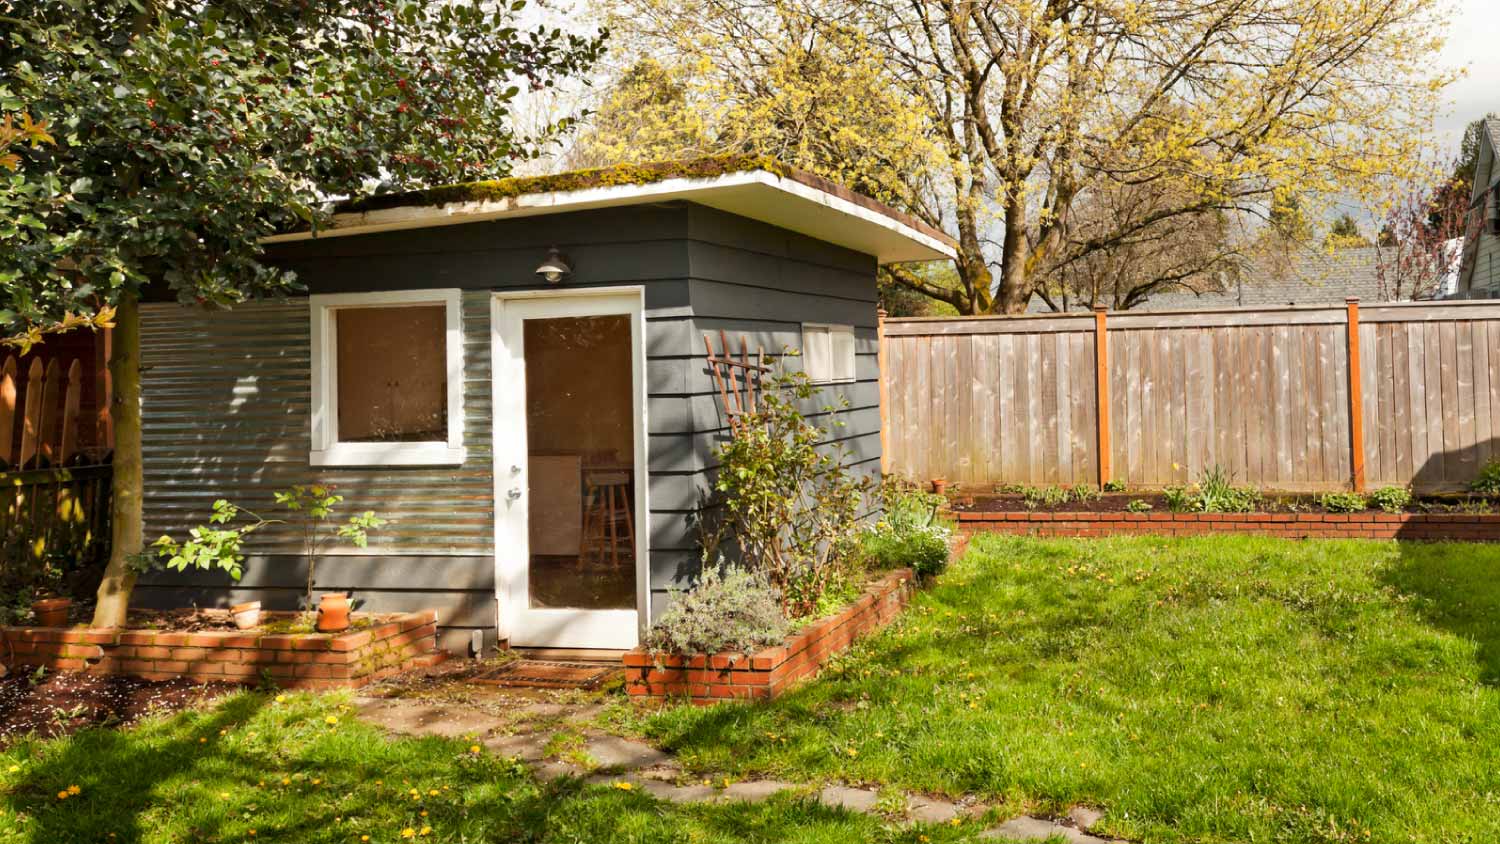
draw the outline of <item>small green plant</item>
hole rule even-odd
[[[1102,498],[1104,494],[1102,488],[1084,484],[1080,484],[1072,487],[1070,491],[1070,497],[1074,502],[1081,503],[1087,503],[1092,501],[1096,501]]]
[[[1402,513],[1412,501],[1412,495],[1409,489],[1403,487],[1387,486],[1376,490],[1369,495],[1369,503],[1387,513]]]
[[[1318,502],[1327,512],[1336,513],[1345,513],[1360,512],[1367,509],[1368,502],[1364,495],[1356,492],[1331,492],[1320,495]]]
[[[1103,484],[1102,488],[1104,492],[1115,493],[1125,492],[1127,489],[1126,483],[1122,480],[1118,479],[1111,479]]]
[[[1216,465],[1205,470],[1197,485],[1197,491],[1190,509],[1207,513],[1236,512],[1247,512],[1255,509],[1261,499],[1261,494],[1256,490],[1250,488],[1233,486],[1230,473]]]
[[[1163,498],[1168,509],[1174,512],[1183,512],[1193,509],[1194,496],[1186,487],[1178,486],[1169,486],[1163,489]]]
[[[234,581],[239,581],[243,574],[243,543],[246,536],[279,520],[263,518],[220,498],[214,502],[208,524],[189,529],[189,540],[180,543],[165,534],[152,544],[157,559],[164,559],[166,568],[181,571],[191,567],[202,570],[218,569],[227,572]],[[238,526],[230,526],[242,513],[253,519],[249,523]],[[147,563],[151,557],[143,554]]]
[[[924,579],[937,574],[946,566],[949,557],[948,542],[951,531],[936,518],[942,498],[896,481],[887,481],[880,490],[884,516],[863,536],[864,552],[876,567],[884,569],[911,567],[918,578]]]
[[[1070,497],[1070,492],[1065,488],[1053,485],[1042,487],[1027,487],[1022,492],[1023,505],[1028,509],[1035,509],[1042,506],[1054,507],[1066,504]]]
[[[723,564],[706,566],[693,589],[687,591],[671,590],[668,608],[646,634],[645,643],[653,651],[675,654],[709,654],[727,651],[752,652],[782,641],[789,631],[789,622],[783,610],[779,593],[762,572]]]
[[[1126,511],[1133,513],[1143,513],[1153,510],[1153,505],[1142,499],[1133,499],[1127,503],[1125,507]]]
[[[302,531],[307,570],[305,609],[310,611],[314,608],[313,599],[316,553],[330,537],[320,535],[323,523],[332,518],[337,507],[344,499],[342,495],[334,494],[332,486],[316,485],[295,485],[289,489],[274,493],[276,502],[294,513]],[[370,510],[353,516],[335,529],[334,536],[361,548],[368,547],[368,531],[382,527],[387,523]]]
[[[1489,460],[1480,470],[1475,478],[1469,485],[1470,491],[1487,496],[1500,496],[1500,460]]]

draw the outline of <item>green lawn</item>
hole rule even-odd
[[[284,695],[281,699],[246,692],[208,710],[153,720],[127,731],[96,729],[57,741],[22,743],[0,754],[0,841],[38,844],[163,842],[327,842],[383,844],[394,842],[600,842],[886,842],[953,841],[975,829],[895,829],[876,819],[829,809],[805,800],[780,799],[761,805],[670,807],[640,793],[570,780],[541,786],[519,765],[471,749],[467,742],[438,739],[393,739],[352,719],[345,696]]]
[[[982,537],[892,629],[859,648],[825,678],[766,706],[677,708],[644,715],[633,726],[704,770],[804,779],[841,778],[954,795],[975,792],[1010,809],[1053,813],[1079,801],[1106,809],[1105,829],[1119,836],[1152,842],[1486,842],[1500,840],[1500,564],[1500,547],[1336,541],[1294,542],[1250,537],[1052,541]]]

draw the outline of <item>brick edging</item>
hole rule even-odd
[[[693,656],[659,655],[637,647],[622,656],[626,671],[626,690],[630,696],[681,697],[700,704],[736,699],[769,699],[777,696],[796,683],[815,674],[824,664],[859,638],[880,629],[894,620],[908,601],[914,576],[910,569],[894,570],[869,586],[863,594],[841,612],[808,625],[779,646],[764,649],[754,654],[726,653]]]
[[[10,651],[6,654],[12,665],[160,680],[184,678],[202,682],[256,683],[265,675],[282,688],[357,688],[424,663],[436,650],[436,614],[434,609],[386,616],[369,628],[337,634],[260,634],[250,631],[167,632],[133,629],[0,627]]]
[[[1199,535],[1217,533],[1248,533],[1295,538],[1347,538],[1500,541],[1500,514],[1476,514],[1388,513],[1373,511],[1346,514],[1324,513],[1232,513],[1002,512],[959,511],[952,514],[962,531],[1044,536],[1175,535]]]

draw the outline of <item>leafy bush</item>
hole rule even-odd
[[[726,651],[751,652],[779,643],[788,633],[789,623],[781,605],[781,597],[764,573],[737,566],[728,566],[721,562],[705,568],[694,587],[688,591],[672,590],[669,607],[646,633],[645,644],[651,650],[674,654],[712,654]]]
[[[1367,507],[1368,503],[1364,495],[1354,492],[1333,492],[1321,495],[1318,500],[1319,504],[1328,512],[1337,513],[1348,513],[1364,511]]]
[[[1476,477],[1469,485],[1471,491],[1488,496],[1500,496],[1500,460],[1491,460],[1485,464],[1478,473]]]
[[[1116,479],[1111,479],[1101,486],[1104,492],[1115,493],[1125,492],[1127,489],[1126,483],[1122,480]]]
[[[1389,486],[1378,489],[1369,495],[1369,503],[1387,513],[1402,513],[1411,502],[1412,495],[1409,489],[1403,487]]]
[[[926,578],[937,574],[945,567],[949,556],[948,540],[951,530],[937,520],[938,506],[943,499],[895,481],[888,481],[880,489],[884,515],[864,536],[865,552],[876,567],[884,569],[911,567],[918,578]]]
[[[1143,513],[1152,510],[1153,506],[1147,501],[1140,499],[1134,499],[1127,503],[1125,508],[1128,512],[1135,513]]]
[[[1163,496],[1168,509],[1174,512],[1184,512],[1193,508],[1194,497],[1187,488],[1179,486],[1170,486],[1163,489]]]
[[[220,498],[214,502],[208,524],[189,529],[189,540],[180,543],[166,535],[159,537],[152,545],[158,558],[163,559],[167,568],[181,572],[190,566],[202,570],[218,569],[227,572],[234,581],[240,580],[243,573],[243,541],[247,535],[277,521],[263,518]],[[237,526],[230,526],[243,513],[254,519],[250,523]]]
[[[1218,466],[1213,466],[1205,471],[1198,484],[1198,489],[1192,508],[1199,512],[1213,513],[1226,512],[1247,512],[1255,509],[1262,498],[1258,491],[1250,488],[1233,486],[1230,474]]]
[[[763,572],[770,584],[776,588],[788,617],[799,617],[815,611],[825,591],[854,576],[851,569],[859,563],[858,544],[860,506],[870,485],[868,479],[849,470],[850,454],[841,443],[829,443],[829,432],[805,419],[796,406],[815,397],[819,392],[804,372],[784,371],[764,378],[757,412],[744,415],[732,439],[717,450],[720,467],[715,488],[722,497],[726,527],[733,530],[746,565]],[[842,426],[835,413],[848,404],[825,407],[834,426]]]

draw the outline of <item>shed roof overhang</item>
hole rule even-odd
[[[781,173],[759,168],[705,176],[668,176],[657,181],[537,190],[496,196],[497,191],[476,190],[473,198],[440,199],[452,190],[437,195],[420,193],[382,197],[379,206],[336,213],[329,228],[278,234],[262,239],[266,244],[476,222],[675,201],[688,201],[763,222],[875,257],[882,264],[954,258],[957,244],[943,232],[878,202],[815,175],[783,167]],[[546,179],[530,180],[545,186]]]

